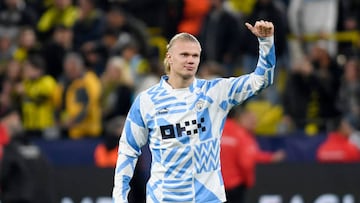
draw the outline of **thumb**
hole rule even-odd
[[[254,27],[249,23],[246,22],[245,25],[250,31],[253,31]]]

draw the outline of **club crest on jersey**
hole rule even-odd
[[[203,110],[205,103],[205,102],[201,100],[199,101],[195,104],[195,108],[197,112],[198,110],[198,112]]]

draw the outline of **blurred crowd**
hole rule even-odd
[[[240,147],[247,159],[238,158],[247,171],[235,179],[231,175],[229,188],[240,183],[240,189],[253,186],[254,166],[260,156],[265,163],[283,161],[286,155],[281,151],[272,153],[262,152],[254,139],[254,135],[274,136],[317,135],[325,131],[329,135],[317,152],[317,159],[322,162],[359,162],[360,126],[360,2],[356,0],[125,0],[1,0],[0,8],[0,159],[5,153],[14,155],[3,159],[2,182],[10,181],[13,174],[12,163],[18,161],[18,156],[13,152],[19,146],[29,146],[28,139],[62,139],[103,138],[104,142],[96,147],[94,154],[95,164],[100,167],[113,167],[116,161],[118,140],[124,123],[124,119],[134,99],[139,92],[157,83],[164,72],[163,63],[168,41],[175,33],[188,32],[197,37],[202,44],[202,54],[198,77],[207,79],[236,76],[249,73],[256,67],[259,52],[257,39],[244,26],[245,22],[253,23],[261,19],[273,22],[275,27],[275,42],[277,62],[274,84],[242,105],[242,113],[230,119],[224,139],[230,140],[229,153],[234,148],[232,140],[246,141],[252,149]],[[30,160],[43,160],[37,153],[30,153],[34,156]],[[233,164],[226,162],[227,157],[222,157],[223,164]],[[28,148],[24,155],[29,160]],[[241,132],[237,135],[230,135],[234,132]],[[21,138],[21,142],[11,142]],[[238,195],[238,189],[233,195]]]
[[[25,135],[29,137],[53,139],[66,138],[76,139],[105,136],[109,130],[104,129],[114,120],[126,115],[135,96],[141,91],[158,82],[160,75],[164,74],[162,61],[166,51],[166,43],[177,32],[188,32],[196,36],[202,44],[202,58],[198,74],[199,78],[229,77],[249,73],[257,66],[258,46],[257,40],[244,26],[245,22],[253,23],[260,19],[272,21],[276,27],[275,39],[277,62],[275,85],[265,90],[255,98],[248,101],[245,106],[259,116],[255,133],[261,135],[289,135],[300,132],[311,136],[327,130],[332,120],[342,117],[348,121],[354,130],[360,130],[360,91],[359,56],[360,42],[359,38],[360,2],[355,0],[242,0],[130,0],[5,0],[0,2],[0,111],[6,111],[9,107],[19,110]]]

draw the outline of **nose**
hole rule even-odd
[[[187,59],[187,63],[190,64],[194,64],[194,60],[193,57],[189,56]]]

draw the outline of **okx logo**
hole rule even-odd
[[[163,139],[167,139],[184,136],[188,136],[194,134],[194,135],[199,133],[200,132],[205,132],[206,128],[204,124],[205,122],[205,118],[201,117],[199,121],[197,120],[193,120],[187,121],[180,123],[172,124],[161,126],[160,127],[162,138]]]

